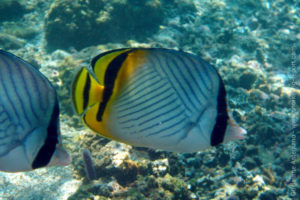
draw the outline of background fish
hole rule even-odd
[[[0,170],[8,172],[26,171],[46,166],[61,165],[66,165],[71,162],[71,158],[67,153],[62,146],[59,124],[59,106],[55,90],[47,78],[43,75],[30,64],[10,53],[0,50]]]
[[[74,80],[73,87],[73,101],[77,113],[81,115],[84,123],[92,130],[106,137],[132,145],[160,149],[177,152],[193,152],[234,139],[242,139],[246,131],[238,126],[227,113],[226,94],[223,83],[216,69],[205,61],[194,55],[179,51],[163,49],[119,49],[103,53],[97,56],[92,60],[91,69],[81,69]]]

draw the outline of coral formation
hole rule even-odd
[[[22,17],[25,14],[26,10],[25,6],[19,1],[15,0],[1,0],[0,5],[0,22],[3,21],[10,20],[14,20],[14,19]]]
[[[26,42],[23,40],[15,37],[11,35],[5,34],[0,33],[0,47],[2,47],[4,49],[17,49],[22,48],[25,44]]]
[[[90,45],[95,45],[112,41],[117,42],[125,42],[130,39],[134,39],[143,41],[157,30],[159,25],[164,19],[163,11],[159,1],[141,1],[131,0],[117,1],[119,0],[109,1],[102,0],[96,1],[91,1],[79,0],[74,2],[70,0],[64,0],[62,1],[56,0],[49,11],[45,23],[45,36],[47,43],[47,47],[51,50],[59,48],[60,49],[66,49],[73,47],[77,49],[81,49]]]

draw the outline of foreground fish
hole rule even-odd
[[[136,48],[132,49],[118,49],[100,54],[93,59],[89,70],[82,68],[77,75],[73,84],[73,103],[78,114],[82,116],[83,122],[92,130],[108,138],[132,145],[159,149],[176,152],[195,152],[230,140],[243,138],[246,131],[238,126],[227,113],[226,94],[223,83],[215,68],[197,56],[179,51],[163,49],[151,49]]]
[[[56,93],[53,87],[45,76],[44,76],[30,64],[10,53],[0,50],[0,171],[13,172],[26,171],[46,166],[61,165],[66,165],[71,162],[71,158],[63,148],[61,142],[61,138],[59,124],[59,108]]]

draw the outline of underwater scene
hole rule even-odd
[[[0,199],[7,200],[193,200],[298,200],[300,195],[300,34],[300,1],[293,0],[134,0],[0,0]]]

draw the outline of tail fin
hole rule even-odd
[[[56,149],[48,165],[46,166],[64,166],[68,165],[72,162],[72,158],[62,146],[63,145],[58,145]]]
[[[225,138],[224,136],[224,141],[225,143],[233,140],[237,140],[244,139],[246,134],[247,134],[247,131],[241,127],[232,119],[230,119],[226,129]]]

